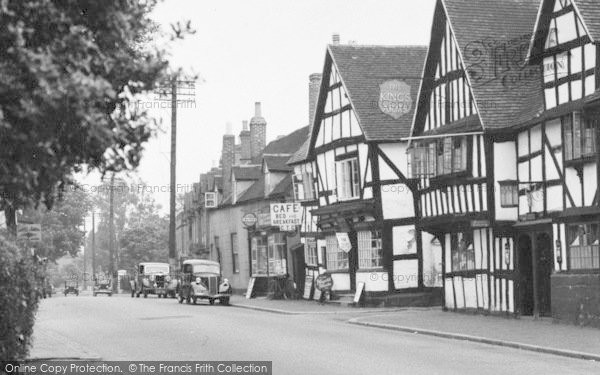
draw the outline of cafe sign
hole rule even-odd
[[[300,203],[270,203],[270,213],[271,225],[280,227],[283,230],[289,231],[291,227],[293,227],[301,225],[303,209]]]

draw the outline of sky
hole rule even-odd
[[[326,45],[330,43],[333,33],[339,33],[342,45],[351,42],[370,45],[428,45],[435,0],[342,0],[254,0],[229,0],[209,1],[187,0],[164,0],[155,10],[153,17],[166,31],[172,23],[190,20],[196,33],[170,45],[171,65],[195,72],[199,76],[195,90],[194,105],[178,109],[177,166],[177,181],[180,191],[191,188],[191,184],[198,181],[200,173],[208,170],[219,160],[222,141],[227,122],[231,122],[234,135],[240,133],[243,120],[250,120],[254,113],[254,102],[262,102],[262,113],[267,122],[267,142],[308,124],[308,76],[323,69]],[[170,109],[152,110],[154,115],[163,119],[162,131],[147,146],[138,169],[130,174],[146,182],[145,189],[155,191],[154,197],[167,213],[169,198]],[[99,183],[98,175],[83,177],[83,182],[92,186]]]

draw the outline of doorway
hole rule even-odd
[[[304,286],[306,275],[305,253],[303,244],[300,244],[292,250],[293,258],[294,281],[296,285],[296,289],[301,292],[304,290]]]
[[[517,242],[518,252],[518,273],[519,288],[518,295],[519,299],[518,303],[521,315],[545,316],[551,316],[551,276],[554,264],[553,259],[552,238],[548,231],[544,230],[532,230],[518,234]]]
[[[533,274],[533,263],[531,239],[528,235],[524,234],[519,236],[518,241],[519,286],[519,295],[520,313],[523,315],[533,315],[534,309],[534,297]]]

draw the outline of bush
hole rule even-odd
[[[31,342],[36,311],[38,307],[39,297],[37,289],[40,271],[36,262],[28,256],[22,257],[22,251],[0,234],[0,360],[18,360],[26,358]]]

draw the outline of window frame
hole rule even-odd
[[[503,208],[513,208],[519,206],[519,188],[517,180],[505,180],[501,181],[498,181],[500,189],[499,192],[500,206]],[[508,188],[513,189],[510,193],[511,200],[509,201],[504,200],[505,196],[504,190]]]
[[[317,267],[318,265],[317,243],[316,239],[308,239],[308,237],[305,241],[304,246],[305,264],[306,266]]]
[[[349,271],[349,255],[338,247],[337,238],[334,234],[333,236],[326,236],[326,251],[327,267],[328,271],[333,271],[344,272]]]
[[[361,195],[360,167],[359,163],[358,154],[350,157],[345,158],[335,161],[336,184],[337,196],[338,201],[346,201],[360,199]],[[350,165],[346,171],[345,166],[349,164]],[[347,180],[346,178],[346,173],[349,173]]]
[[[577,222],[566,224],[565,232],[566,236],[566,253],[567,267],[568,271],[583,272],[589,271],[600,272],[600,223],[596,222]],[[577,235],[579,242],[578,246],[581,252],[584,252],[584,247],[589,249],[589,257],[592,263],[590,267],[573,267],[572,245],[571,229],[576,227],[578,231],[582,227],[588,227],[596,226],[595,230],[596,234],[596,241],[594,241],[599,243],[597,245],[591,244],[582,245],[582,240],[587,233],[578,233]],[[579,262],[584,262],[585,260],[581,256],[577,258]],[[593,250],[595,245],[596,251]],[[594,266],[594,260],[596,263]]]
[[[452,233],[450,242],[451,250],[450,248],[451,268],[451,272],[466,272],[473,271],[477,269],[475,258],[474,239],[473,231],[467,231],[465,232],[460,232]],[[461,248],[460,241],[466,238],[464,248]],[[469,252],[472,252],[472,267],[469,267],[471,260],[469,257]],[[463,257],[464,259],[464,268],[463,265]],[[469,242],[471,246],[468,246]],[[473,250],[469,250],[470,247]]]
[[[597,151],[596,145],[598,136],[594,119],[590,118],[579,111],[576,111],[560,117],[563,140],[564,145],[563,149],[564,159],[566,163],[571,162],[584,161],[591,158],[595,158]],[[583,152],[587,149],[590,151]],[[578,117],[578,122],[575,121]]]
[[[366,230],[366,231],[357,231],[358,245],[358,263],[359,269],[379,269],[383,268],[383,257],[382,234],[382,230]]]

